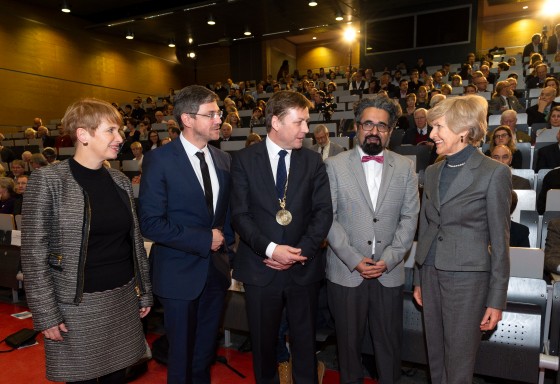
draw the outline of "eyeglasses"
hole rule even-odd
[[[358,122],[358,125],[365,131],[372,131],[374,127],[377,128],[378,132],[383,133],[388,133],[390,129],[388,125],[382,122],[379,123],[375,123],[371,121],[367,121],[363,122]]]
[[[217,111],[219,112],[213,111],[206,114],[192,113],[189,113],[193,115],[203,116],[211,119],[215,119],[217,118],[221,119],[223,115],[223,111]]]
[[[505,133],[503,134],[495,134],[494,137],[495,138],[499,139],[509,137],[509,134]]]

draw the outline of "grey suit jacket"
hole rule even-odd
[[[512,182],[510,169],[505,165],[489,158],[476,150],[463,167],[441,201],[439,195],[439,181],[445,160],[426,168],[423,199],[419,220],[420,227],[416,252],[416,264],[423,265],[433,241],[437,241],[435,267],[441,270],[452,271],[489,271],[491,276],[486,306],[501,309],[505,308],[510,269],[509,262],[510,210]],[[415,284],[421,284],[416,273]]]
[[[500,96],[493,97],[488,103],[489,105],[489,114],[500,114],[503,112],[500,108],[507,106],[506,101]],[[513,109],[518,113],[525,113],[525,108],[519,101],[515,96],[508,96],[507,98],[509,102],[509,108]]]
[[[345,151],[344,148],[339,145],[338,144],[331,141],[330,144],[329,150],[328,157],[332,157],[336,155]],[[319,145],[315,143],[312,147],[312,151],[319,152]]]
[[[372,241],[375,235],[375,260],[384,260],[388,269],[378,279],[385,287],[395,287],[404,284],[404,266],[403,259],[412,244],[416,230],[419,207],[418,185],[415,170],[412,162],[406,158],[393,152],[385,150],[382,178],[375,211],[372,203],[358,149],[355,149],[326,160],[333,206],[334,220],[328,235],[329,247],[327,251],[327,278],[334,283],[348,287],[357,287],[363,280],[358,271],[353,270],[364,257],[371,257],[372,249]]]

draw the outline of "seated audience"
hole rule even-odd
[[[492,152],[493,152],[495,147],[499,145],[503,145],[507,146],[510,150],[512,154],[511,162],[509,165],[513,168],[518,169],[522,169],[522,153],[516,149],[516,143],[513,137],[511,129],[508,126],[502,125],[493,130],[490,137],[490,148],[484,153],[488,156],[491,156]]]
[[[350,82],[349,87],[350,94],[356,94],[360,95],[364,93],[365,90],[369,88],[369,84],[367,82],[364,78],[364,75],[363,70],[359,69],[359,70],[355,72],[355,74],[354,79]]]
[[[557,78],[550,76],[551,77],[547,77],[544,84],[544,87],[551,87],[555,89],[556,91],[556,98],[560,96],[560,80],[557,79]]]
[[[29,151],[24,151],[21,156],[22,160],[29,165],[31,161],[32,153]]]
[[[14,206],[16,198],[15,185],[13,179],[6,177],[0,177],[0,213],[9,214],[13,214],[14,210]]]
[[[42,145],[43,148],[47,147],[51,147],[55,145],[55,140],[52,136],[51,138],[50,135],[48,128],[44,126],[40,126],[37,130],[37,138],[42,140],[41,141]]]
[[[142,164],[143,158],[143,148],[141,143],[137,141],[138,142],[133,142],[130,146],[132,153],[134,157],[133,160],[135,160],[138,162],[138,166],[140,169]]]
[[[530,43],[525,46],[523,52],[522,57],[528,57],[533,53],[538,53],[542,54],[543,50],[542,49],[541,36],[538,32],[532,36],[531,41]]]
[[[148,139],[148,134],[151,129],[151,124],[148,120],[144,120],[139,122],[138,127],[138,131],[140,132],[139,137],[139,141],[147,141]]]
[[[313,132],[316,143],[310,148],[315,151],[320,153],[324,161],[325,160],[330,157],[332,157],[344,151],[345,149],[336,143],[330,141],[328,128],[324,124],[320,124],[315,127]]]
[[[1,141],[0,142],[0,158],[2,162],[6,163],[10,163],[16,159],[16,156],[12,149],[3,145]]]
[[[265,116],[264,116],[262,108],[257,106],[257,107],[253,108],[253,111],[250,122],[250,129],[254,126],[263,126],[265,123]]]
[[[411,74],[410,75],[410,80],[408,84],[408,88],[409,92],[414,92],[416,93],[418,91],[419,87],[423,85],[423,82],[419,80],[419,73],[417,70],[413,70]]]
[[[525,112],[525,108],[521,104],[518,99],[514,96],[511,90],[511,84],[507,81],[499,81],[496,85],[495,91],[493,94],[492,98],[489,102],[489,114],[500,114],[506,110],[514,110],[519,113]]]
[[[546,123],[549,115],[552,108],[560,104],[553,101],[556,96],[556,90],[552,87],[546,87],[542,89],[537,104],[527,108],[526,112],[528,116],[528,125],[531,126],[535,123]]]
[[[427,88],[422,85],[418,87],[417,96],[416,107],[419,108],[423,108],[428,109],[429,107],[429,94]]]
[[[171,126],[168,130],[169,139],[171,140],[175,140],[178,139],[181,133],[181,131],[178,127],[174,126]],[[162,145],[165,144],[162,139]]]
[[[10,168],[12,175],[15,181],[19,176],[25,175],[25,167],[26,163],[22,160],[16,159],[15,161],[14,159],[10,165]]]
[[[49,164],[54,164],[60,161],[57,160],[57,154],[54,148],[50,147],[47,147],[43,149],[42,153],[45,158]]]
[[[256,133],[253,132],[248,135],[245,143],[245,147],[248,147],[254,144],[258,143],[262,141],[262,138]]]
[[[32,155],[30,159],[30,169],[35,170],[45,166],[50,165],[49,164],[45,157],[40,153],[36,153]]]
[[[500,125],[504,125],[509,127],[513,135],[513,140],[518,143],[525,142],[531,142],[530,136],[526,133],[522,131],[517,130],[517,112],[514,110],[505,110],[502,114],[500,120]]]
[[[536,154],[537,158],[536,171],[537,172],[541,169],[552,169],[560,166],[560,151],[559,147],[560,139],[560,130],[556,136],[558,142],[542,147],[538,150]]]
[[[28,180],[28,175],[22,175],[15,179],[15,192],[14,210],[12,214],[17,215],[21,214],[22,203],[23,199],[23,195],[26,189]]]
[[[403,137],[402,144],[417,145],[421,144],[425,144],[429,142],[433,143],[429,137],[432,127],[429,126],[427,122],[427,110],[423,108],[417,108],[414,113],[414,125],[408,128],[405,133]]]
[[[456,74],[452,76],[451,80],[451,84],[452,88],[461,88],[463,87],[461,75]]]
[[[498,161],[511,167],[512,160],[513,158],[511,149],[506,145],[501,144],[494,147],[490,154],[493,159]],[[531,189],[531,186],[529,180],[519,176],[512,174],[512,183],[513,189],[518,189],[527,190]]]
[[[509,247],[530,247],[529,236],[530,232],[528,227],[522,224],[512,221],[511,220],[510,227],[510,240]],[[516,192],[512,189],[512,199],[510,209],[510,215],[514,212],[518,202],[518,197]]]
[[[534,69],[532,74],[527,77],[526,81],[526,85],[527,89],[539,88],[543,88],[546,80],[548,76],[548,66],[544,63],[539,63]]]
[[[66,132],[65,134],[62,123],[57,123],[56,127],[59,133],[55,140],[55,147],[58,151],[59,148],[68,147],[72,147],[74,146],[71,138]]]
[[[465,88],[465,90],[464,95],[475,94],[477,93],[477,88],[476,86],[472,84],[468,84]]]
[[[160,140],[158,132],[154,130],[149,131],[148,140],[147,150],[151,150],[156,149],[156,148],[161,146],[161,140]]]
[[[230,124],[232,128],[240,128],[244,125],[242,125],[242,121],[239,116],[239,115],[236,110],[235,112],[230,112],[228,113],[226,118],[225,118],[224,122]]]
[[[544,249],[544,265],[545,271],[549,273],[560,274],[560,218],[556,218],[549,221],[547,229],[547,236]]]
[[[548,172],[544,178],[543,181],[541,190],[537,198],[537,212],[541,215],[545,213],[546,207],[547,194],[550,189],[560,189],[560,168],[555,168]]]
[[[441,94],[446,96],[451,95],[452,91],[452,89],[451,85],[447,84],[443,84],[441,88],[440,87],[441,93]]]
[[[430,98],[429,108],[433,108],[436,104],[446,99],[446,96],[441,94],[437,94],[433,96]]]
[[[407,116],[411,116],[413,115],[415,110],[416,110],[416,105],[417,99],[416,94],[412,93],[409,93],[406,98],[406,105],[402,108],[403,114]]]
[[[24,132],[24,138],[28,140],[31,140],[36,138],[37,136],[37,132],[32,128],[27,128]]]

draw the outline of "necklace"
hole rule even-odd
[[[455,168],[463,166],[467,163],[466,162],[462,162],[462,163],[452,165],[452,164],[447,163],[446,166],[451,168]]]

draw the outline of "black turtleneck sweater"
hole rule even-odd
[[[104,167],[97,169],[90,169],[82,166],[71,157],[70,161],[70,168],[74,177],[87,194],[91,209],[89,237],[87,243],[87,252],[84,279],[84,292],[98,292],[117,288],[129,282],[134,275],[132,253],[132,243],[130,235],[132,224],[130,210],[117,191],[117,187],[109,173]]]

